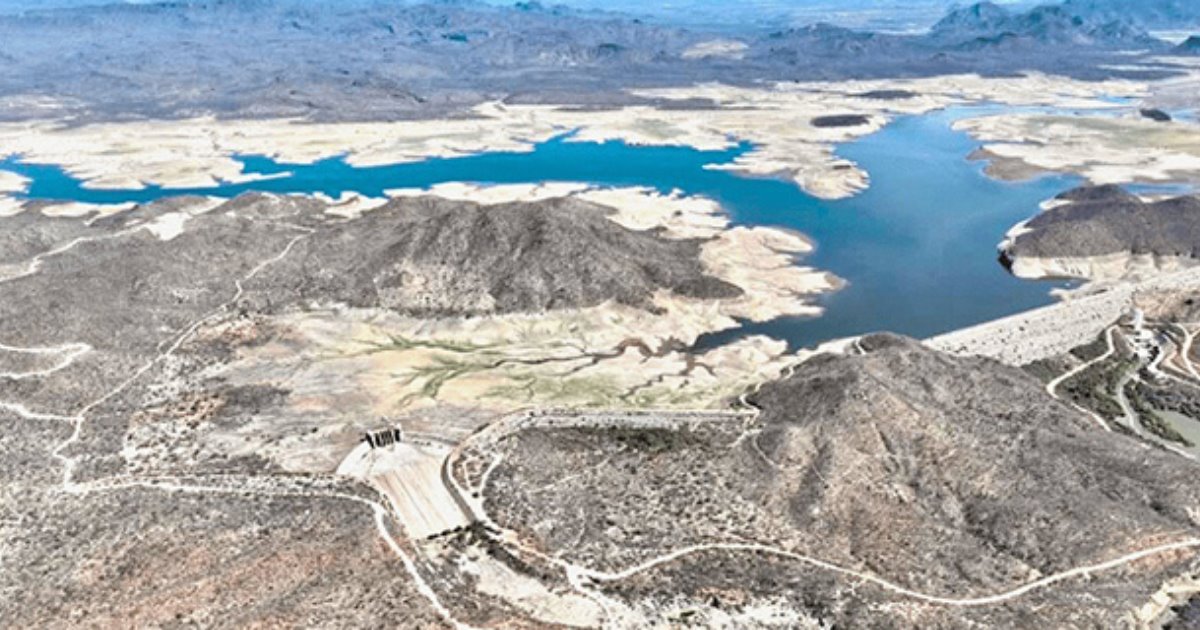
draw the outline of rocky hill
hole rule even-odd
[[[322,237],[301,245],[299,270],[283,264],[267,278],[275,302],[315,296],[360,307],[382,307],[409,314],[448,315],[525,312],[592,306],[608,300],[648,308],[655,291],[666,290],[682,296],[715,299],[741,296],[740,288],[705,274],[699,258],[700,241],[663,239],[651,232],[632,231],[606,218],[607,208],[570,198],[489,206],[428,197],[393,201],[361,220],[324,228]]]
[[[1019,370],[989,360],[946,356],[900,336],[878,335],[861,340],[863,354],[821,356],[801,364],[791,376],[766,384],[750,401],[763,410],[753,426],[688,425],[680,428],[532,428],[506,438],[487,499],[499,523],[566,561],[615,573],[690,546],[710,547],[638,574],[599,583],[604,593],[638,610],[673,596],[694,604],[701,616],[720,609],[761,607],[770,601],[818,627],[1122,627],[1164,582],[1195,567],[1191,553],[1169,553],[1154,560],[975,606],[934,605],[814,564],[852,568],[916,593],[961,600],[1008,592],[1024,583],[1197,534],[1195,464],[1166,451],[1148,450],[1134,439],[1101,430],[1086,417],[1047,396],[1041,384]],[[757,543],[756,549],[720,548],[721,541]],[[537,490],[556,479],[553,504]],[[797,555],[773,554],[768,547]]]
[[[1170,264],[1192,264],[1200,252],[1200,197],[1182,196],[1154,201],[1145,201],[1116,185],[1083,187],[1064,193],[1057,198],[1060,203],[1030,220],[1001,246],[1002,261],[1021,276],[1059,275],[1096,279],[1122,275],[1142,262],[1151,266]]]
[[[992,36],[1007,28],[1012,16],[1010,11],[992,2],[981,2],[952,10],[932,27],[930,33],[933,37],[943,39],[957,39]]]

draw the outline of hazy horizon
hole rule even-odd
[[[851,27],[902,31],[926,29],[953,7],[973,4],[956,0],[743,0],[733,3],[722,0],[675,0],[652,2],[633,0],[540,0],[544,6],[564,6],[584,10],[598,10],[624,13],[684,26],[791,25],[825,22]],[[17,14],[29,11],[120,4],[121,0],[0,0],[0,14]],[[1036,4],[1029,0],[991,0],[999,4],[1018,6]],[[325,2],[321,0],[291,0],[296,2],[340,6],[348,2]],[[516,4],[515,0],[482,0],[490,4],[503,6]],[[146,3],[150,0],[123,0],[127,3]],[[406,4],[419,4],[421,0],[406,0]],[[371,3],[379,0],[356,0],[363,3]]]

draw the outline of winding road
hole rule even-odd
[[[452,471],[447,477],[453,492],[458,493],[470,507],[476,519],[485,524],[487,529],[497,532],[492,540],[508,547],[514,553],[552,564],[563,570],[572,588],[597,602],[612,616],[614,602],[588,587],[586,582],[599,583],[622,581],[695,554],[713,551],[757,553],[781,557],[870,584],[904,597],[924,603],[945,606],[973,607],[1003,604],[1030,593],[1076,577],[1085,577],[1123,567],[1150,557],[1200,548],[1200,538],[1192,537],[1133,550],[1114,558],[1080,565],[1033,580],[996,593],[964,597],[949,596],[919,591],[864,571],[842,565],[810,555],[768,545],[740,542],[713,543],[689,546],[651,557],[636,565],[617,571],[603,571],[579,565],[545,553],[528,545],[518,533],[500,525],[486,511],[483,500],[490,474],[502,461],[502,456],[494,454],[477,486],[469,490],[463,487]],[[493,443],[501,437],[496,432],[525,430],[529,424],[519,421],[529,417],[526,411],[517,418],[504,418],[466,440],[447,458],[447,469],[453,471],[455,462],[449,458],[460,456],[477,439],[486,434],[488,441]],[[1104,356],[1111,356],[1113,349],[1110,327],[1107,336],[1110,351]]]
[[[1078,411],[1090,417],[1101,427],[1105,430],[1111,432],[1112,430],[1105,419],[1098,414],[1071,401],[1063,398],[1057,393],[1057,389],[1060,384],[1098,363],[1108,359],[1115,353],[1115,347],[1113,336],[1117,326],[1113,325],[1105,329],[1104,334],[1107,346],[1106,352],[1099,356],[1083,363],[1078,366],[1051,380],[1045,387],[1046,392],[1052,397],[1067,404]]]

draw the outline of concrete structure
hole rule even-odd
[[[404,441],[404,434],[402,428],[392,428],[376,431],[371,431],[364,434],[364,442],[372,448],[387,446]]]
[[[1144,329],[1145,318],[1142,309],[1135,307],[1131,311],[1130,317],[1131,317],[1132,326],[1136,334],[1140,334]]]
[[[371,477],[370,481],[385,494],[396,511],[407,533],[414,538],[428,538],[456,528],[468,526],[472,521],[460,506],[452,490],[443,483],[441,473],[444,454],[433,454],[423,448],[405,444],[400,444],[393,447],[396,456],[387,469]]]
[[[1145,327],[1145,315],[1141,308],[1133,307],[1130,312],[1130,319],[1133,332],[1131,339],[1134,352],[1143,362],[1152,362],[1162,350],[1154,331]]]
[[[344,459],[337,472],[372,484],[385,496],[409,536],[418,539],[425,539],[471,524],[470,512],[443,479],[443,463],[450,450],[447,446],[428,444],[420,444],[404,441],[403,429],[389,428],[365,433],[362,442]]]

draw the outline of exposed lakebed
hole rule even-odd
[[[817,250],[801,262],[835,274],[849,282],[843,289],[820,298],[826,314],[817,318],[781,318],[701,337],[698,346],[712,347],[751,333],[787,340],[794,349],[831,339],[885,329],[921,338],[993,319],[1051,302],[1048,284],[1016,280],[997,263],[995,246],[1010,227],[1038,211],[1038,203],[1079,183],[1073,176],[1049,176],[1018,183],[997,182],[982,173],[982,164],[965,159],[979,143],[950,127],[955,119],[979,114],[983,108],[956,108],[919,116],[903,116],[876,133],[839,147],[837,152],[870,173],[871,187],[853,198],[834,201],[817,199],[787,181],[746,177],[705,166],[728,163],[753,149],[744,143],[722,151],[702,151],[686,147],[646,147],[619,143],[574,142],[567,136],[533,146],[529,152],[503,152],[380,166],[355,167],[339,157],[308,164],[280,163],[262,156],[241,156],[247,173],[269,176],[256,181],[199,188],[90,189],[55,165],[26,164],[14,157],[0,162],[0,170],[14,171],[30,179],[26,198],[97,203],[145,202],[182,193],[228,197],[251,191],[340,195],[347,191],[380,198],[389,189],[418,188],[458,181],[491,184],[566,181],[605,186],[640,186],[712,198],[725,206],[736,224],[784,227],[804,233],[815,241]]]

